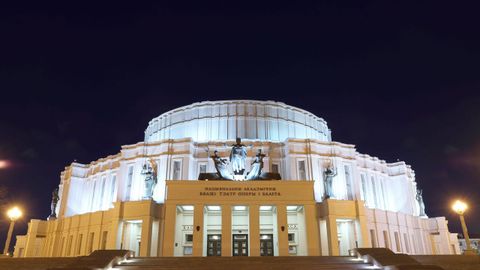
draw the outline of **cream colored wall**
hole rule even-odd
[[[29,227],[27,235],[19,238],[20,242],[16,245],[15,249],[18,255],[20,248],[24,248],[24,253],[26,257],[40,256],[49,257],[63,257],[88,255],[92,251],[102,248],[104,232],[108,232],[105,247],[107,249],[120,249],[120,236],[117,232],[122,220],[142,220],[142,241],[145,245],[140,255],[147,256],[151,256],[152,223],[162,220],[162,206],[149,201],[138,201],[134,202],[116,203],[114,208],[107,211],[102,211],[47,221],[37,220],[33,220],[29,223]],[[159,254],[152,254],[156,256]]]
[[[446,218],[432,218],[418,217],[395,212],[386,211],[375,209],[366,209],[368,224],[367,222],[368,232],[375,230],[378,247],[386,247],[384,233],[386,230],[390,249],[395,252],[413,254],[454,254],[451,245],[458,246],[458,241],[450,237],[447,224]],[[395,237],[395,231],[399,236],[399,240],[400,249],[397,248]]]

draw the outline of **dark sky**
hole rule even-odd
[[[27,221],[32,218],[46,218],[49,214],[51,190],[58,185],[60,171],[75,159],[85,163],[119,152],[120,146],[141,141],[149,120],[168,110],[197,101],[229,99],[253,99],[281,101],[307,110],[327,120],[335,141],[355,144],[359,152],[376,156],[389,162],[404,160],[415,169],[418,185],[423,188],[428,215],[448,217],[451,231],[459,231],[458,218],[448,209],[453,198],[464,198],[471,206],[466,218],[471,232],[480,233],[480,23],[477,7],[449,1],[399,1],[395,5],[387,1],[356,1],[352,3],[295,1],[270,3],[231,1],[206,5],[204,1],[143,4],[131,0],[129,4],[96,2],[91,5],[84,3],[37,1],[33,3],[11,1],[0,8],[0,160],[9,160],[11,167],[0,169],[0,212],[9,204],[18,203],[26,210],[26,217],[18,223],[16,233],[25,233]],[[3,246],[7,223],[3,216],[0,225],[0,246]]]

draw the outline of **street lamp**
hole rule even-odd
[[[8,254],[10,244],[14,226],[16,220],[22,216],[22,212],[17,206],[13,207],[7,211],[7,215],[11,221],[10,224],[5,245],[3,254],[6,255]]]
[[[457,199],[453,205],[452,204],[452,209],[459,215],[462,228],[462,229],[466,243],[466,249],[464,253],[466,255],[475,255],[475,253],[471,247],[471,245],[469,237],[467,228],[464,217],[464,214],[468,207],[468,206],[465,202],[458,200]]]

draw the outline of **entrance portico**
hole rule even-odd
[[[176,232],[176,234],[163,234],[163,256],[278,256],[301,255],[320,255],[319,227],[313,191],[313,183],[305,181],[172,181],[167,183],[167,194],[165,204],[165,232]],[[184,241],[188,238],[193,241]]]

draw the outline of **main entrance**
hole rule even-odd
[[[233,237],[233,256],[248,256],[248,235],[246,234],[234,234]]]
[[[261,234],[260,237],[260,256],[274,256],[274,255],[273,234]]]
[[[207,236],[207,256],[221,256],[221,235],[219,234],[211,234]]]

